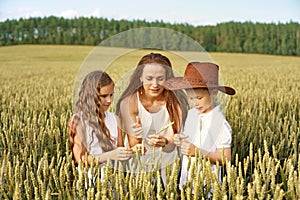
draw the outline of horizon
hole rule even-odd
[[[188,0],[184,2],[174,2],[170,0],[166,0],[162,2],[158,0],[153,0],[147,4],[137,0],[133,0],[126,2],[113,0],[109,1],[99,0],[89,0],[88,3],[77,0],[70,1],[70,0],[61,1],[57,0],[47,0],[40,2],[32,0],[16,0],[14,1],[2,0],[0,4],[0,21],[26,19],[33,17],[48,17],[52,16],[70,19],[84,17],[104,18],[110,20],[117,20],[140,21],[152,22],[161,21],[165,23],[176,24],[186,24],[194,26],[198,26],[215,25],[228,22],[238,22],[243,23],[245,22],[275,24],[294,22],[300,23],[300,2],[296,0],[288,0],[284,2],[277,0],[268,0],[262,1],[258,0],[248,1],[231,0],[225,4],[220,0],[214,0],[202,2],[195,0]]]
[[[58,18],[62,18],[68,20],[83,18],[87,18],[106,19],[109,21],[115,20],[113,21],[119,21],[123,20],[131,22],[138,21],[145,21],[146,23],[150,23],[161,22],[165,24],[176,25],[186,25],[195,27],[206,26],[215,26],[219,24],[234,23],[244,23],[263,24],[273,24],[277,25],[280,24],[284,24],[295,23],[300,24],[300,22],[291,20],[290,21],[282,22],[281,21],[275,22],[270,22],[250,21],[234,21],[236,20],[218,22],[215,24],[210,24],[196,25],[185,22],[170,22],[162,20],[155,20],[151,21],[144,19],[115,19],[113,18],[109,19],[106,17],[85,16],[77,16],[70,18],[65,17],[61,16],[49,15],[50,16],[45,16],[25,17],[21,17],[17,19],[7,19],[4,21],[0,21],[0,23],[4,23],[7,21],[11,21],[15,20],[17,21],[22,20],[20,19],[27,20],[33,18],[42,18],[40,19],[52,17]]]

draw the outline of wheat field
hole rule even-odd
[[[157,171],[149,173],[121,173],[109,167],[102,168],[105,175],[102,182],[98,176],[90,186],[85,173],[79,173],[72,161],[69,145],[67,129],[67,123],[72,113],[74,83],[86,56],[92,51],[94,47],[84,46],[25,46],[0,47],[0,109],[1,115],[0,130],[0,199],[188,199],[205,199],[209,197],[213,199],[300,199],[300,167],[299,163],[300,119],[300,83],[300,57],[293,57],[251,54],[219,53],[210,53],[212,60],[219,65],[223,83],[235,87],[237,95],[226,99],[226,116],[233,129],[233,142],[232,146],[233,160],[227,164],[223,172],[223,183],[219,184],[217,175],[210,170],[209,161],[198,158],[196,162],[191,164],[190,169],[193,173],[192,178],[181,191],[177,189],[177,175],[179,167],[179,160],[175,161],[173,165],[165,170],[168,176],[167,185],[163,186],[159,178],[161,173]],[[144,51],[139,51],[137,55],[130,57],[130,61],[122,60],[124,66],[117,68],[125,71],[134,66]],[[185,59],[170,55],[171,62],[177,67],[179,74],[184,71]],[[108,71],[115,80],[119,78],[120,71],[112,64]],[[112,51],[104,51],[114,57],[119,53]],[[98,166],[91,166],[92,172],[97,174]],[[202,170],[203,176],[198,176]]]

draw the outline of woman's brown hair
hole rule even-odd
[[[165,68],[166,72],[166,80],[174,77],[170,60],[165,56],[161,54],[157,53],[151,53],[142,57],[137,66],[135,70],[131,76],[130,81],[128,86],[122,94],[117,103],[116,108],[116,112],[121,118],[120,104],[125,98],[134,94],[138,91],[141,91],[143,85],[139,78],[142,75],[145,64],[155,63],[159,64]],[[164,94],[166,101],[166,105],[171,121],[174,121],[173,128],[174,133],[179,133],[181,127],[184,123],[187,113],[188,108],[188,104],[186,96],[182,91],[174,91],[164,90]],[[179,107],[181,110],[181,117],[177,111]]]

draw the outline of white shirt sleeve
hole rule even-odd
[[[232,130],[228,122],[225,119],[223,126],[221,130],[221,137],[219,137],[218,141],[216,146],[217,146],[218,149],[223,148],[229,148],[231,147],[232,137]]]

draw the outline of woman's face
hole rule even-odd
[[[140,78],[143,83],[143,87],[145,91],[145,95],[151,97],[157,97],[163,93],[164,88],[162,85],[166,79],[166,71],[164,67],[162,65],[154,63],[149,63],[144,66],[143,72],[141,77]]]
[[[107,111],[113,101],[114,97],[114,84],[112,83],[110,84],[105,86],[100,89],[100,101],[102,106],[105,112],[106,111]]]

